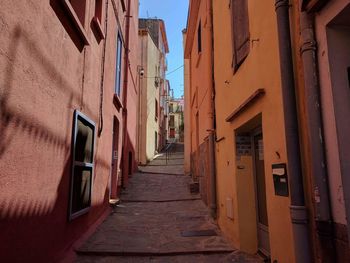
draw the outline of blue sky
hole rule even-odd
[[[140,0],[139,2],[140,18],[152,18],[156,17],[165,21],[166,30],[170,52],[167,56],[168,64],[168,73],[183,65],[183,54],[182,31],[186,26],[188,7],[188,0]],[[171,88],[174,90],[174,96],[178,98],[184,94],[183,68],[182,68],[166,76],[169,79]]]

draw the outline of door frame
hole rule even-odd
[[[258,252],[259,252],[268,257],[270,256],[270,239],[269,226],[266,226],[262,224],[260,224],[259,219],[259,201],[258,197],[257,186],[256,159],[257,157],[255,151],[255,140],[254,142],[255,137],[261,134],[262,135],[263,143],[264,146],[264,139],[262,127],[260,124],[259,126],[250,131],[251,143],[252,162],[254,185],[254,191],[256,207],[256,216],[257,234],[257,238]],[[259,235],[259,228],[267,232],[268,238],[268,244],[269,246],[267,251],[265,248],[260,247]],[[266,188],[266,175],[264,170],[265,181],[265,198],[267,193]],[[265,157],[264,159],[264,168],[265,170]],[[266,201],[266,211],[267,209],[267,199]],[[268,212],[267,214],[267,221],[268,219]]]
[[[118,164],[120,159],[119,144],[120,130],[120,126],[119,119],[115,116],[113,117],[112,136],[112,141],[111,162],[110,176],[109,185],[109,199],[113,199],[117,198],[118,194],[118,169],[119,165]],[[116,149],[118,156],[116,162],[114,156],[115,147],[116,145]],[[113,181],[113,180],[115,176],[115,182]],[[116,174],[113,173],[116,171]],[[114,187],[113,185],[115,183]],[[115,165],[116,167],[113,166]]]

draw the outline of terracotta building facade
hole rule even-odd
[[[13,1],[1,1],[0,18],[1,22],[0,57],[0,161],[1,192],[0,197],[0,252],[1,262],[56,262],[66,257],[73,244],[110,212],[109,200],[118,197],[118,185],[123,183],[122,175],[128,173],[125,163],[130,162],[123,155],[131,151],[131,170],[135,168],[135,150],[136,135],[135,130],[137,97],[137,87],[129,84],[136,73],[138,1],[93,0],[75,1],[62,0],[19,2],[13,9]],[[129,53],[124,50],[134,49]]]
[[[191,173],[194,182],[198,182],[202,199],[209,206],[214,210],[215,203],[213,190],[215,173],[214,164],[214,146],[213,142],[214,134],[214,95],[213,68],[213,50],[212,41],[213,37],[212,14],[212,1],[201,1],[190,1],[187,29],[184,33],[186,40],[184,44],[185,72],[189,75],[188,80],[185,75],[185,107],[187,112],[185,116],[185,140],[187,144],[185,147],[186,155],[190,154]]]

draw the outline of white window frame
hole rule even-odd
[[[94,169],[94,155],[96,135],[96,127],[95,123],[89,118],[85,115],[77,110],[75,110],[74,115],[73,129],[72,138],[72,167],[71,176],[70,189],[69,212],[69,219],[70,221],[86,213],[90,210],[91,206],[92,194],[93,185]],[[90,193],[89,200],[89,206],[78,211],[74,212],[72,211],[73,207],[73,197],[74,185],[75,167],[86,167],[91,169],[90,188],[89,195]],[[91,127],[93,131],[92,150],[92,162],[88,163],[77,161],[76,160],[75,152],[76,148],[76,142],[78,130],[77,123],[78,125],[78,119],[80,119]]]
[[[119,32],[117,33],[116,50],[116,64],[115,83],[115,87],[114,91],[117,96],[120,97],[121,93],[121,82],[122,74],[121,76],[122,70],[122,57],[123,51],[122,53],[123,44],[121,36]]]

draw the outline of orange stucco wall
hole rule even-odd
[[[231,10],[226,1],[213,1],[215,90],[216,94],[215,106],[216,110],[217,136],[216,157],[218,205],[219,224],[223,231],[234,243],[237,247],[250,253],[256,253],[257,249],[256,216],[256,207],[252,161],[252,157],[245,156],[238,159],[236,155],[235,134],[242,132],[249,132],[260,123],[263,133],[265,174],[267,207],[271,253],[271,259],[280,262],[294,262],[294,253],[289,206],[290,202],[289,197],[275,196],[272,173],[272,163],[287,163],[281,90],[276,18],[274,6],[274,1],[248,1],[250,41],[250,51],[248,56],[234,75],[232,68],[232,51]],[[227,123],[226,118],[237,109],[258,89],[264,89],[265,94],[246,107],[231,121]],[[227,202],[228,198],[233,200],[233,220],[226,215]],[[254,118],[261,115],[260,121]]]
[[[205,141],[213,127],[213,106],[212,102],[213,88],[212,61],[212,25],[210,13],[210,1],[192,1],[190,5],[190,17],[187,32],[185,47],[186,71],[188,75],[186,78],[185,105],[185,109],[191,113],[185,113],[185,138],[187,137],[190,145],[186,146],[191,155],[192,161],[191,170],[193,175],[198,175],[198,166],[200,150],[199,148]],[[200,24],[201,30],[201,51],[199,51],[198,36],[198,29]]]

